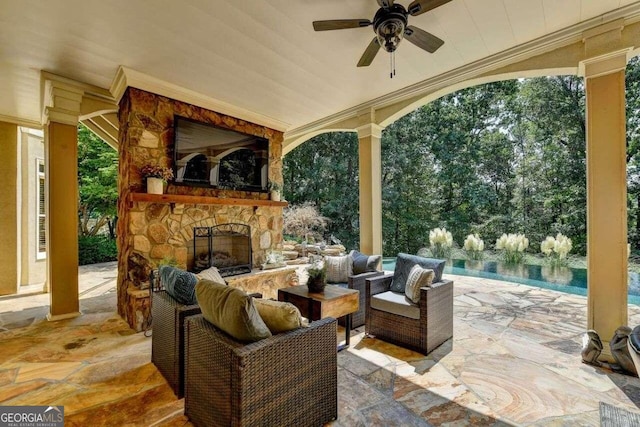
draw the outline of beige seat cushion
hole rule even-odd
[[[309,325],[307,319],[303,318],[298,308],[291,303],[258,298],[254,300],[255,306],[264,322],[270,330],[272,334],[277,334]]]
[[[397,293],[392,291],[389,291],[371,296],[371,307],[375,309],[402,316],[418,320],[420,317],[420,310],[418,305],[414,304],[408,299],[406,297],[404,293]]]
[[[248,342],[254,342],[272,335],[270,331],[258,312],[254,304],[254,299],[242,290],[207,280],[200,280],[195,287],[196,297],[204,318],[215,326],[239,341]]]
[[[344,256],[326,256],[324,260],[326,268],[326,279],[327,283],[348,283],[348,278],[352,273],[352,263],[351,258],[348,254]]]
[[[431,269],[424,268],[417,264],[412,267],[412,268],[407,279],[405,289],[405,295],[414,303],[418,304],[420,299],[420,287],[430,287],[433,281],[434,275],[434,271]]]

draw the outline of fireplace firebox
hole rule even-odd
[[[251,229],[249,225],[237,223],[228,223],[210,227],[194,227],[194,234],[193,247],[194,261],[192,270],[196,273],[213,266],[218,269],[222,277],[231,276],[251,272],[252,264]]]

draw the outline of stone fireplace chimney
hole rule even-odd
[[[267,193],[182,186],[168,184],[164,195],[148,195],[139,170],[146,165],[172,166],[174,116],[178,115],[232,130],[267,138],[269,142],[268,175],[269,181],[282,183],[282,133],[271,129],[138,89],[128,88],[120,102],[118,236],[118,312],[138,332],[149,322],[149,284],[143,281],[144,272],[157,267],[161,262],[174,261],[183,269],[194,268],[194,227],[212,227],[232,223],[243,224],[251,230],[248,240],[251,265],[260,265],[264,259],[267,250],[282,248],[282,210],[286,203],[270,201]]]

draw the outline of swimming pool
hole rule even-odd
[[[453,259],[446,262],[445,273],[457,275],[487,278],[512,282],[579,295],[587,296],[587,269],[560,267],[553,268],[546,266],[524,264],[515,266],[495,261],[473,261],[461,259]],[[640,274],[629,271],[628,288],[628,303],[640,305]],[[395,258],[383,258],[383,269],[393,271],[395,265]]]

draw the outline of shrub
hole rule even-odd
[[[469,260],[480,260],[483,258],[484,242],[479,236],[478,234],[470,234],[466,237],[463,248]]]
[[[99,235],[97,236],[79,236],[79,265],[83,265],[99,263],[117,260],[117,249],[116,240],[103,235]]]
[[[435,228],[429,232],[430,248],[434,258],[439,258],[446,259],[450,258],[451,252],[451,248],[453,244],[453,239],[451,233],[444,228]]]
[[[547,236],[545,240],[540,243],[541,251],[548,259],[551,265],[564,265],[568,263],[566,258],[572,247],[572,240],[558,232],[555,238],[551,236]]]
[[[283,211],[283,220],[284,224],[283,231],[286,234],[295,236],[303,241],[309,242],[311,238],[315,238],[313,235],[314,232],[326,229],[327,219],[320,215],[316,207],[311,202],[296,206],[291,206]]]
[[[503,234],[496,242],[495,248],[498,250],[503,250],[504,261],[509,264],[517,264],[523,262],[525,257],[525,251],[529,245],[529,241],[524,234]]]

